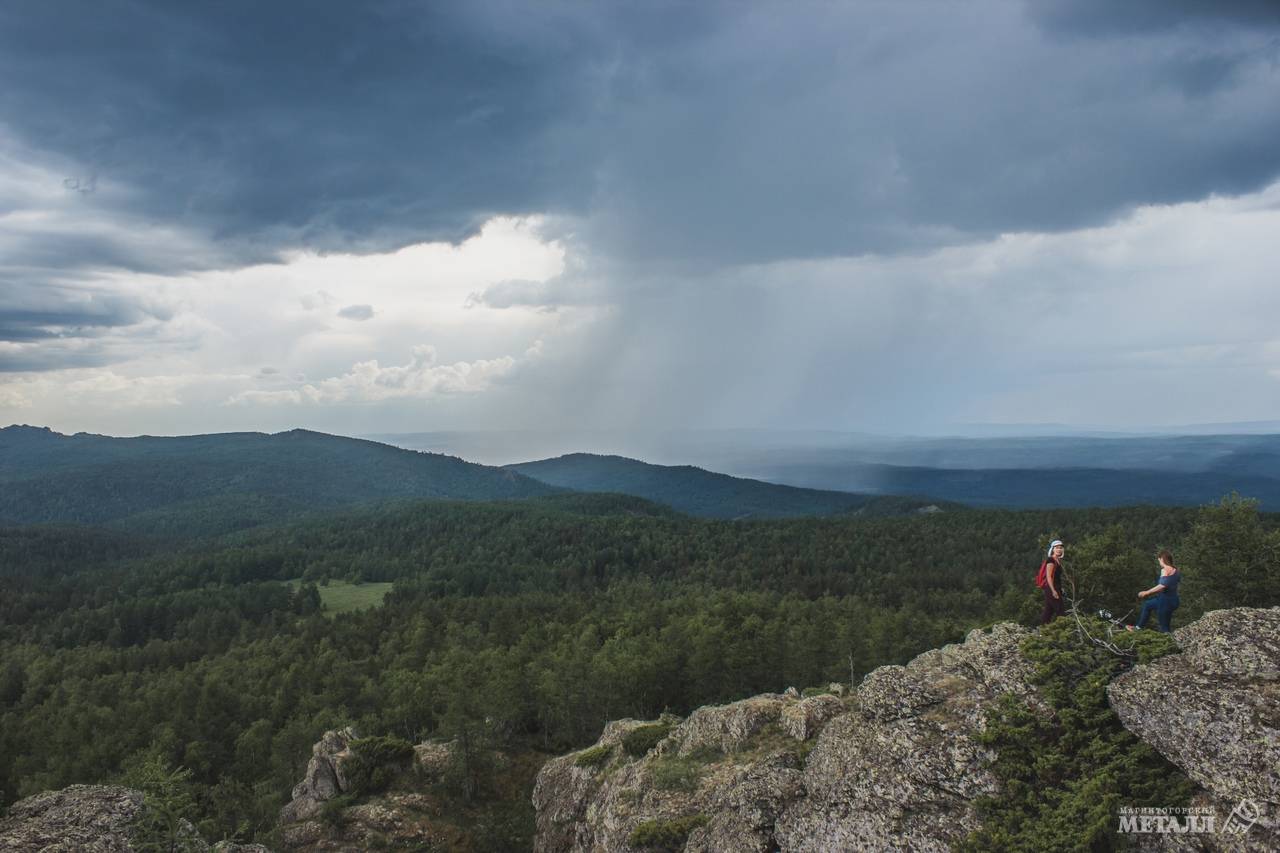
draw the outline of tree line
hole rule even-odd
[[[110,781],[138,766],[182,767],[202,828],[209,836],[270,839],[276,816],[323,730],[353,723],[364,734],[459,740],[468,758],[460,791],[483,798],[493,750],[562,751],[591,743],[609,718],[650,718],[757,693],[843,681],[962,637],[970,628],[1012,618],[1031,624],[1039,604],[1031,578],[1049,536],[1068,540],[1067,570],[1083,607],[1119,610],[1154,579],[1154,548],[1171,546],[1186,575],[1179,624],[1214,606],[1278,604],[1276,519],[1234,496],[1213,507],[1042,511],[954,511],[910,518],[836,518],[737,523],[686,518],[629,499],[577,497],[540,502],[478,504],[435,502],[389,507],[202,540],[144,540],[82,528],[16,528],[0,532],[0,794],[4,801],[72,783]],[[319,611],[315,583],[351,577],[395,583],[382,607],[334,616]],[[304,578],[296,591],[283,581]]]

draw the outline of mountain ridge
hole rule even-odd
[[[563,491],[505,469],[480,465],[448,455],[407,450],[377,443],[300,429],[276,433],[217,433],[191,436],[118,438],[82,433],[69,436],[43,428],[20,425],[0,429],[0,522],[13,524],[66,522],[88,524],[123,523],[140,514],[183,514],[182,508],[220,502],[213,515],[236,510],[236,499],[265,501],[263,515],[288,517],[307,511],[338,509],[368,502],[402,498],[447,498],[469,500],[515,499],[554,494]],[[209,529],[220,529],[216,519]]]
[[[589,492],[620,492],[667,504],[678,510],[697,516],[727,519],[760,518],[782,518],[815,515],[834,515],[851,512],[867,515],[904,513],[938,506],[932,499],[871,495],[845,491],[802,488],[714,472],[696,465],[659,465],[616,454],[599,454],[578,452],[504,467],[554,486]]]

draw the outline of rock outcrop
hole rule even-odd
[[[136,849],[135,824],[145,808],[143,792],[119,786],[73,785],[64,789],[41,793],[15,802],[0,823],[0,851],[41,853],[133,853]],[[190,824],[183,821],[180,830],[180,848],[187,853],[270,853],[266,847],[254,844],[246,845],[224,842],[210,846]]]
[[[124,853],[132,850],[130,828],[143,809],[142,792],[117,786],[74,785],[58,791],[47,791],[18,801],[9,808],[7,816],[0,823],[0,850],[65,851],[91,851],[95,853]]]
[[[323,803],[336,797],[350,788],[342,766],[351,757],[349,745],[356,737],[354,730],[349,727],[341,730],[325,732],[319,741],[313,745],[313,754],[307,765],[304,777],[292,790],[292,799],[281,811],[280,824],[290,824],[311,819],[319,813]]]
[[[1280,608],[1264,609],[1238,608],[1212,612],[1173,634],[1183,652],[1138,666],[1116,678],[1108,687],[1109,701],[1126,728],[1155,748],[1206,790],[1200,804],[1211,804],[1221,821],[1244,803],[1245,816],[1256,813],[1256,824],[1235,849],[1280,850]]]
[[[906,665],[877,668],[848,696],[824,695],[803,699],[791,691],[696,710],[641,756],[628,754],[626,735],[648,724],[630,719],[609,724],[595,747],[548,761],[535,782],[536,851],[641,851],[659,844],[688,851],[948,850],[978,826],[975,798],[999,793],[998,782],[988,769],[991,754],[978,737],[997,698],[1010,693],[1051,715],[1031,682],[1032,668],[1019,649],[1028,630],[1008,624],[970,633],[964,643],[925,652]],[[1191,805],[1214,808],[1218,833],[1143,836],[1142,849],[1213,851],[1280,851],[1275,821],[1280,813],[1280,610],[1241,609],[1213,612],[1175,634],[1183,651],[1130,670],[1111,683],[1109,697],[1125,727],[1158,749],[1202,788]],[[1224,832],[1230,813],[1257,823],[1243,836]]]
[[[440,822],[437,805],[428,797],[412,791],[393,791],[356,804],[338,798],[354,793],[347,769],[353,755],[352,744],[359,735],[351,728],[326,731],[316,744],[302,780],[293,788],[291,801],[282,808],[280,816],[280,837],[284,849],[309,853],[324,851],[352,851],[388,847],[407,847],[429,849],[449,849],[457,841],[455,829]],[[426,786],[439,782],[451,759],[451,745],[446,743],[426,742],[414,746],[414,772],[419,785]],[[324,814],[326,803],[332,803],[332,813]]]
[[[646,832],[687,830],[686,851],[712,851],[944,849],[976,826],[972,798],[995,791],[995,780],[985,768],[989,754],[975,739],[985,722],[985,710],[1001,693],[1014,692],[1036,702],[1029,666],[1017,650],[1027,631],[1014,625],[999,625],[987,632],[973,631],[965,643],[927,652],[906,665],[877,669],[849,697],[770,694],[693,712],[644,756],[632,758],[624,749],[625,736],[642,724],[629,720],[611,724],[594,748],[549,761],[537,779],[534,795],[538,824],[536,851],[633,851]]]

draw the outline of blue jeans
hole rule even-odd
[[[1160,632],[1171,633],[1171,619],[1173,612],[1180,604],[1179,597],[1162,593],[1145,600],[1136,623],[1136,628],[1143,628],[1152,612],[1156,612]]]

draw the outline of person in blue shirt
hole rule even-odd
[[[1171,552],[1162,549],[1157,556],[1160,570],[1156,585],[1138,593],[1139,598],[1148,599],[1144,602],[1135,626],[1130,626],[1129,630],[1140,629],[1144,627],[1152,612],[1156,613],[1160,632],[1171,633],[1171,616],[1180,604],[1178,589],[1182,576],[1180,570],[1173,565]]]

